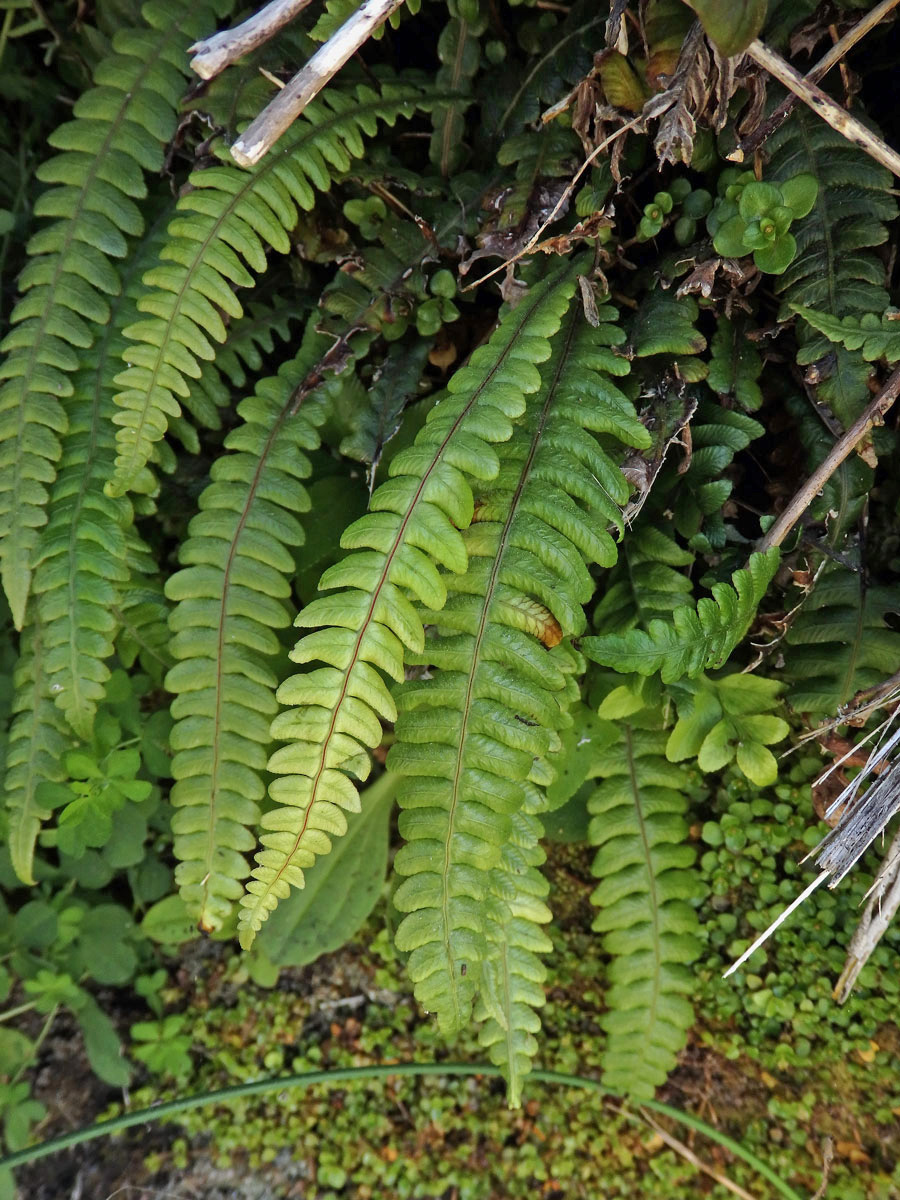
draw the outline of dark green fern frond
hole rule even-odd
[[[592,627],[605,633],[614,634],[640,627],[645,628],[653,619],[670,618],[675,609],[691,603],[692,589],[690,578],[680,568],[690,567],[694,560],[694,555],[680,546],[665,525],[671,523],[654,512],[651,520],[642,519],[632,528],[621,549],[618,564],[610,571],[604,592],[595,609]]]
[[[542,789],[529,787],[524,807],[512,816],[510,833],[491,878],[489,893],[485,899],[487,952],[482,968],[481,992],[475,1008],[475,1019],[485,1022],[479,1032],[479,1044],[487,1049],[492,1062],[501,1067],[507,1080],[509,1105],[519,1108],[523,1078],[529,1072],[538,1047],[535,1035],[540,1028],[540,1019],[536,1011],[545,1004],[544,981],[548,972],[540,956],[552,950],[552,942],[542,927],[553,917],[545,902],[550,887],[538,869],[546,857],[539,844],[545,830],[532,809],[542,810],[546,801]]]
[[[436,634],[408,655],[409,662],[440,668],[434,680],[406,685],[395,693],[400,713],[387,763],[393,771],[416,780],[398,789],[404,845],[395,859],[395,870],[408,877],[395,894],[395,905],[407,914],[397,931],[398,948],[412,953],[407,967],[420,1001],[448,1032],[463,1025],[488,946],[479,912],[510,831],[511,818],[522,806],[535,759],[549,753],[572,695],[567,685],[571,653],[561,639],[584,629],[583,607],[595,587],[584,563],[612,564],[617,550],[606,528],[622,526],[621,509],[631,491],[619,469],[592,433],[608,434],[629,445],[645,445],[650,440],[629,402],[608,376],[626,374],[628,362],[607,348],[625,339],[611,308],[602,307],[599,327],[592,330],[576,307],[567,315],[542,372],[542,385],[509,442],[501,446],[501,470],[478,499],[475,520],[465,537],[470,569],[463,575],[445,577],[449,598],[440,611],[426,610],[423,616]]]
[[[181,861],[175,875],[188,909],[205,931],[220,928],[240,894],[250,866],[244,856],[256,842],[249,829],[256,824],[265,790],[263,779],[278,681],[271,662],[281,646],[272,630],[287,627],[294,560],[291,548],[302,543],[304,534],[295,514],[309,509],[309,499],[301,482],[312,469],[304,452],[319,447],[318,425],[324,416],[320,395],[302,387],[329,343],[309,329],[299,353],[237,407],[243,421],[225,440],[226,453],[216,461],[179,555],[183,568],[168,580],[165,594],[176,603],[169,620],[173,636],[169,649],[177,662],[166,678],[166,689],[174,694],[172,744],[174,854]]]
[[[800,305],[791,303],[791,308],[810,325],[821,333],[833,344],[842,345],[851,351],[861,351],[864,359],[869,362],[883,359],[889,363],[900,361],[900,324],[897,310],[889,309],[879,317],[876,313],[870,312],[841,318]]]
[[[60,782],[66,778],[66,770],[62,763],[63,755],[74,741],[62,714],[55,705],[49,691],[42,626],[38,617],[22,633],[20,657],[14,672],[14,694],[11,723],[6,752],[5,796],[8,824],[8,846],[13,869],[23,884],[34,885],[33,862],[36,840],[42,824],[51,814],[41,801],[39,789],[45,782]]]
[[[435,405],[414,444],[392,460],[389,479],[373,493],[369,513],[345,530],[342,547],[356,551],[324,573],[320,589],[340,589],[335,595],[316,599],[296,620],[300,627],[317,630],[300,639],[291,656],[297,663],[322,662],[324,666],[289,679],[279,689],[278,700],[292,706],[273,722],[273,736],[290,744],[274,753],[268,768],[279,776],[270,787],[270,797],[280,806],[263,816],[263,844],[241,913],[242,939],[247,945],[276,903],[304,881],[303,870],[331,847],[330,836],[343,834],[346,824],[342,809],[356,810],[360,801],[350,775],[364,781],[370,768],[368,750],[381,742],[381,719],[395,720],[396,708],[381,673],[402,682],[405,651],[421,653],[425,645],[423,626],[405,591],[431,610],[443,608],[447,588],[434,563],[463,574],[469,558],[460,531],[468,526],[475,510],[469,479],[490,480],[500,465],[491,443],[507,441],[529,395],[542,385],[536,364],[544,361],[574,289],[576,263],[538,285],[503,319],[487,345],[480,347],[448,384],[448,394]]]
[[[780,557],[779,551],[774,547],[768,551],[751,555],[747,567],[734,573],[731,585],[720,583],[712,586],[712,598],[703,598],[694,606],[679,607],[673,612],[671,622],[652,620],[646,630],[633,629],[623,634],[606,634],[583,638],[580,646],[587,656],[600,664],[613,667],[618,671],[650,675],[660,672],[663,683],[671,683],[686,675],[696,675],[705,669],[722,666],[746,632],[777,569]]]
[[[592,928],[604,934],[603,945],[612,958],[603,1024],[609,1038],[603,1057],[603,1082],[613,1090],[638,1097],[650,1097],[674,1066],[693,1020],[693,1010],[686,997],[694,988],[689,966],[700,954],[698,918],[690,902],[702,893],[702,884],[691,869],[696,854],[688,841],[686,775],[683,767],[666,761],[667,734],[661,727],[660,711],[651,709],[618,724],[618,740],[602,754],[591,773],[604,779],[587,804],[592,815],[589,840],[598,847],[592,870],[601,881],[591,897],[599,910]]]
[[[34,213],[54,220],[28,242],[29,262],[18,281],[22,296],[12,315],[13,328],[0,346],[8,355],[0,365],[0,553],[2,579],[17,628],[22,627],[31,581],[33,554],[68,420],[64,402],[74,392],[71,377],[109,317],[109,297],[120,293],[119,271],[111,260],[126,256],[129,237],[141,234],[144,221],[136,202],[146,195],[144,172],[158,172],[163,165],[164,147],[176,127],[176,108],[187,72],[186,47],[212,19],[211,9],[179,0],[153,0],[142,9],[147,27],[117,32],[113,40],[114,54],[99,64],[94,77],[96,86],[77,100],[73,120],[60,127],[48,140],[60,152],[37,169],[40,181],[55,185],[38,199]]]
[[[867,586],[863,575],[830,563],[825,568],[786,637],[785,674],[790,681],[787,700],[796,711],[833,715],[860,690],[873,687],[900,668],[900,634],[886,622],[885,614],[900,612],[900,602],[895,588]]]
[[[473,80],[479,69],[481,58],[480,38],[488,26],[487,12],[480,12],[480,4],[476,3],[473,14],[467,10],[467,18],[459,14],[459,9],[452,13],[438,40],[437,53],[442,65],[436,75],[436,86],[459,99],[435,107],[433,115],[434,132],[431,139],[429,155],[431,161],[445,178],[458,170],[465,157],[465,111],[476,101],[472,93]]]
[[[152,490],[154,483],[145,466],[155,445],[164,435],[170,420],[181,416],[181,403],[191,398],[192,382],[202,376],[201,362],[215,359],[216,344],[226,341],[224,314],[237,319],[244,312],[236,290],[254,284],[254,274],[266,271],[268,250],[286,253],[300,212],[314,207],[316,191],[328,191],[335,171],[347,171],[353,158],[364,155],[364,136],[374,135],[381,120],[393,126],[398,117],[410,115],[425,102],[420,88],[385,82],[380,93],[365,85],[349,94],[330,89],[306,110],[261,164],[248,172],[226,163],[191,174],[189,191],[178,200],[179,216],[169,226],[170,241],[161,254],[163,263],[146,274],[147,293],[137,304],[148,316],[125,330],[132,343],[123,354],[127,368],[118,375],[117,452],[115,472],[107,487],[110,494]]]
[[[766,143],[771,156],[765,175],[776,184],[802,173],[811,173],[818,181],[817,199],[810,214],[791,228],[798,244],[798,255],[775,285],[788,306],[802,305],[836,318],[884,311],[890,301],[885,286],[884,261],[873,249],[885,243],[888,235],[886,224],[897,216],[897,203],[891,193],[891,173],[803,106],[796,107],[786,123]],[[867,380],[871,371],[858,353],[840,349],[820,376],[819,394],[845,426],[851,424],[868,398]],[[816,331],[801,323],[798,333],[800,364],[811,364],[829,354],[832,346]]]

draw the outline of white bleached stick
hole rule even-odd
[[[794,911],[828,878],[830,871],[824,871],[789,905],[782,911],[776,919],[724,973],[722,978],[726,978],[738,969],[771,935],[787,918]]]
[[[380,25],[384,23],[404,0],[365,0],[360,7],[316,53],[251,124],[231,147],[232,156],[238,164],[245,167],[255,165],[261,159],[324,86]]]
[[[190,66],[203,80],[210,80],[227,67],[271,38],[310,4],[312,0],[270,0],[272,1],[235,28],[221,31],[197,42],[188,49],[193,56]]]

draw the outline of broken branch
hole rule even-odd
[[[188,49],[193,56],[190,66],[203,80],[210,80],[227,67],[271,38],[310,4],[312,0],[274,0],[235,28],[219,32],[197,42]]]
[[[891,171],[894,176],[900,178],[900,155],[874,134],[861,122],[851,115],[816,85],[808,82],[785,60],[756,38],[748,47],[747,54],[759,65],[796,95],[842,136],[868,154]]]
[[[257,164],[324,86],[371,35],[402,4],[404,0],[365,0],[360,7],[316,53],[248,127],[231,147],[231,155],[240,166],[248,167]]]
[[[900,393],[900,367],[893,371],[881,390],[857,419],[837,442],[823,461],[794,496],[775,522],[759,542],[756,549],[762,551],[780,545],[829,479],[867,433],[874,427],[882,424],[884,415],[892,406]]]

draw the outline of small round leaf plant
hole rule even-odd
[[[809,214],[816,200],[819,185],[811,174],[800,174],[778,185],[756,180],[752,171],[739,172],[735,170],[725,170],[719,180],[719,197],[707,219],[707,227],[712,236],[715,250],[724,257],[738,258],[752,252],[755,265],[762,272],[775,275],[782,274],[797,254],[797,243],[790,231],[791,223]]]

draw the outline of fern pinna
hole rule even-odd
[[[465,537],[470,566],[466,574],[445,579],[449,598],[441,610],[423,616],[438,631],[410,661],[439,668],[435,681],[408,684],[397,693],[400,716],[387,765],[417,781],[399,790],[400,830],[408,842],[395,859],[396,871],[409,877],[395,895],[396,906],[409,913],[398,929],[397,946],[411,952],[408,968],[419,998],[449,1032],[458,1029],[467,1018],[488,949],[482,912],[492,879],[536,762],[556,744],[555,734],[574,695],[567,682],[576,665],[564,638],[581,632],[593,582],[584,562],[611,565],[617,552],[607,527],[622,528],[621,509],[630,494],[628,484],[594,434],[612,434],[618,442],[641,446],[650,440],[629,402],[608,376],[626,374],[627,362],[607,347],[625,339],[609,308],[602,309],[595,330],[573,306],[552,342],[541,385],[509,442],[500,447],[501,471],[478,498],[474,522]]]
[[[301,481],[310,474],[306,452],[319,446],[317,428],[324,416],[323,397],[315,368],[329,341],[309,328],[298,353],[237,407],[242,423],[225,438],[225,454],[216,460],[180,553],[182,568],[167,581],[166,594],[175,604],[169,621],[173,637],[168,650],[177,661],[166,677],[175,723],[171,734],[175,849],[179,862],[176,878],[189,911],[205,931],[220,928],[242,891],[248,865],[243,855],[251,850],[265,787],[263,780],[278,681],[271,662],[281,647],[274,630],[288,626],[294,548],[305,536],[296,515],[310,506]]]
[[[147,196],[144,172],[159,172],[164,162],[164,147],[176,128],[176,108],[186,82],[185,48],[214,17],[211,8],[178,0],[153,0],[142,9],[145,26],[120,30],[113,39],[113,54],[98,65],[94,86],[77,101],[73,118],[49,137],[50,144],[61,152],[38,167],[39,180],[55,185],[36,201],[35,214],[56,219],[33,236],[27,248],[31,258],[17,282],[23,294],[12,314],[13,329],[0,345],[6,356],[0,363],[0,439],[0,573],[16,626],[22,628],[32,575],[32,557],[68,424],[67,401],[73,394],[72,376],[110,315],[110,298],[120,293],[120,275],[112,260],[128,254],[128,238],[142,232],[143,216],[137,202]]]

